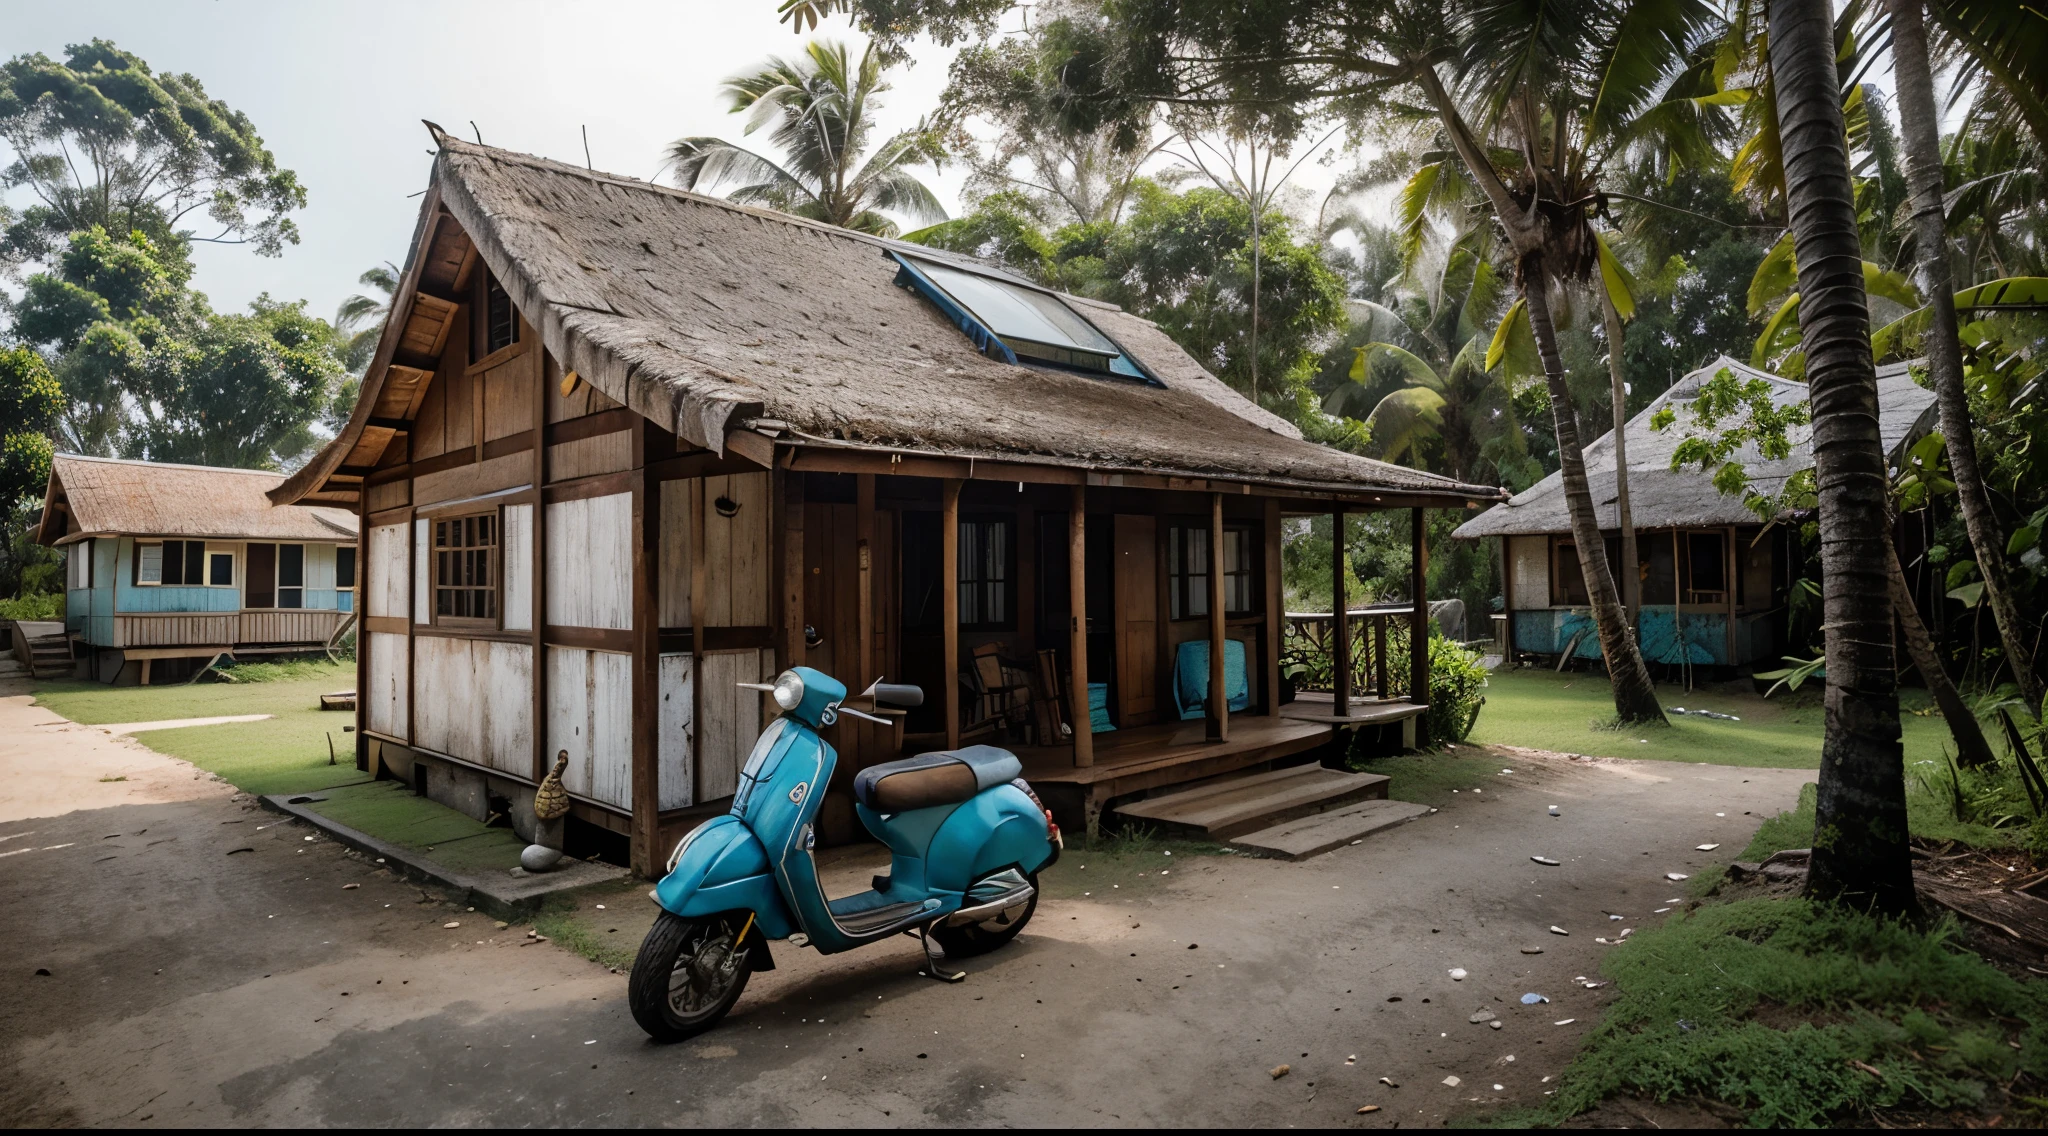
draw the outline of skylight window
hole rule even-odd
[[[1058,297],[1019,284],[954,268],[934,261],[893,254],[900,267],[897,283],[926,295],[963,329],[986,354],[1012,362],[1023,359],[1157,383],[1122,348]]]

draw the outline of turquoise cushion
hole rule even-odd
[[[1182,642],[1177,649],[1173,688],[1176,706],[1182,720],[1203,717],[1207,698],[1210,669],[1210,642],[1205,639]],[[1241,711],[1249,706],[1249,696],[1245,646],[1241,639],[1225,639],[1225,685],[1228,692],[1228,710]]]
[[[1110,721],[1107,709],[1108,683],[1088,683],[1089,706],[1091,725],[1091,733],[1110,732],[1117,728]]]

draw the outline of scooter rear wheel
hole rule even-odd
[[[1038,877],[1033,873],[1027,876],[1033,894],[1022,904],[1005,909],[988,919],[978,922],[952,926],[942,924],[933,928],[930,933],[949,959],[967,958],[991,952],[1008,943],[1018,935],[1035,912],[1038,899]]]
[[[629,1005],[637,1023],[657,1042],[681,1041],[713,1027],[738,1000],[751,974],[751,951],[742,945],[735,950],[735,938],[747,925],[746,912],[732,912],[689,920],[665,911],[660,914],[644,940],[629,980]]]

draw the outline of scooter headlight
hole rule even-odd
[[[773,687],[773,697],[778,706],[785,711],[793,710],[802,703],[806,693],[806,689],[803,679],[794,671],[784,671],[776,680]]]

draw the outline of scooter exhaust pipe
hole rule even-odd
[[[1030,900],[1035,893],[1035,888],[1028,884],[983,903],[961,909],[951,914],[945,921],[948,926],[953,926],[984,921],[1004,911],[1021,905]]]

